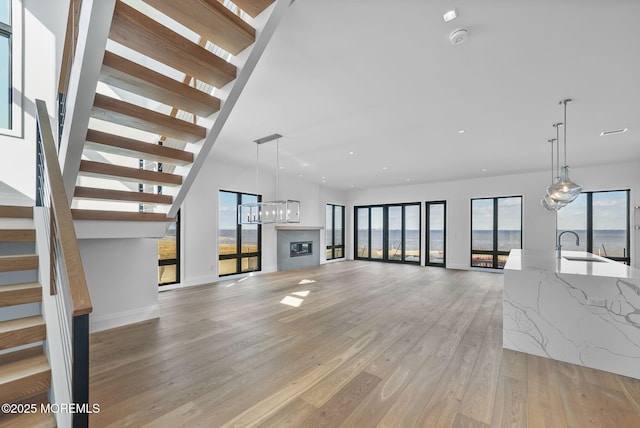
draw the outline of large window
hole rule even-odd
[[[326,209],[326,259],[330,260],[344,257],[344,206],[339,205],[327,204]]]
[[[0,133],[17,136],[21,131],[21,125],[19,121],[21,117],[20,111],[21,97],[21,62],[20,58],[21,44],[21,3],[14,0],[0,0]]]
[[[238,224],[238,205],[248,203],[256,203],[261,201],[261,197],[257,195],[226,191],[219,191],[219,198],[218,255],[219,253],[218,275],[222,276],[255,271],[259,271],[261,267],[261,225],[251,224]]]
[[[426,265],[446,267],[446,201],[428,201],[426,205],[426,250],[427,254]]]
[[[419,203],[400,204],[355,207],[355,258],[360,259],[376,260],[411,263],[420,263],[421,208]]]
[[[580,236],[580,246],[575,246],[575,239],[565,236],[562,243],[562,248],[566,250],[586,251],[628,264],[630,263],[630,214],[630,192],[626,190],[612,191],[584,192],[573,202],[558,211],[557,222],[558,233],[567,230],[575,231]]]
[[[519,195],[514,197],[483,198],[471,200],[471,266],[502,269],[506,263],[510,249],[520,249],[522,245],[522,199]]]
[[[169,227],[165,236],[159,240],[158,251],[158,282],[160,286],[178,283],[180,280],[180,215],[179,211],[175,222],[172,222]]]

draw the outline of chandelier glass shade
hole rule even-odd
[[[561,175],[559,180],[554,184],[547,188],[547,195],[554,201],[567,204],[575,200],[580,194],[583,188],[569,179],[569,170],[568,166],[564,165],[561,170]]]

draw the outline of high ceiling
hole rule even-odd
[[[280,141],[280,172],[335,188],[350,189],[489,176],[549,169],[550,157],[549,138],[556,137],[552,124],[563,119],[559,100],[573,98],[568,107],[568,165],[576,167],[640,159],[640,1],[636,0],[394,0],[298,0],[292,5],[265,52],[212,152],[220,160],[241,164],[255,172],[257,147],[251,141],[276,132],[285,136]],[[448,34],[459,26],[470,29],[467,43],[455,46],[449,43]],[[460,17],[445,24],[442,13],[456,7]],[[601,131],[628,128],[627,133],[601,137]],[[275,150],[267,144],[260,150]],[[263,168],[270,168],[261,156]]]

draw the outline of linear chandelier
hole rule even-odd
[[[275,167],[276,187],[276,200],[270,201],[251,203],[246,203],[238,205],[238,224],[271,224],[300,223],[300,202],[296,200],[284,199],[279,199],[279,139],[283,136],[279,134],[273,134],[253,141],[256,145],[256,194],[259,182],[259,155],[260,145],[276,140],[276,163]]]

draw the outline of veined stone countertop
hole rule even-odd
[[[622,263],[594,255],[590,253],[577,251],[562,251],[562,258],[558,259],[555,251],[544,251],[518,250],[511,250],[508,260],[504,268],[506,270],[547,272],[560,274],[581,275],[599,277],[607,277],[623,279],[630,279],[635,278],[640,279],[640,270],[633,268]],[[600,261],[581,261],[569,260],[564,257],[575,257],[595,259]]]

